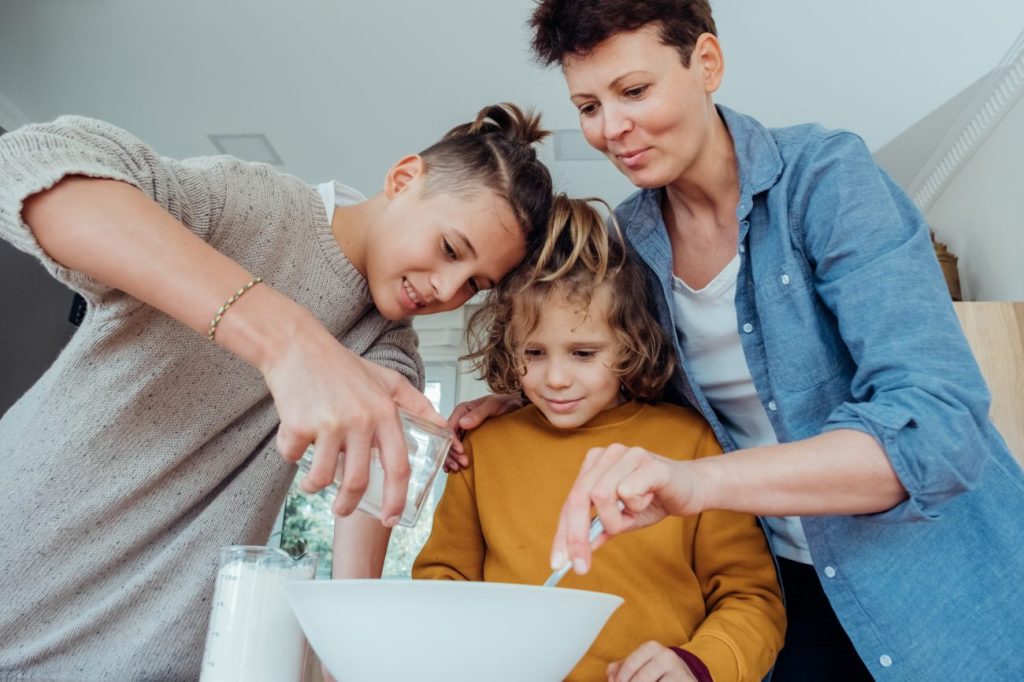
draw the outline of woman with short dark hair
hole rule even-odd
[[[591,504],[611,534],[648,525],[668,514],[692,515],[713,508],[760,514],[780,563],[790,625],[774,679],[1006,680],[1024,678],[1024,610],[1006,603],[1024,573],[1024,477],[988,417],[989,395],[952,310],[923,218],[903,192],[878,168],[859,136],[810,124],[776,130],[711,101],[724,76],[724,57],[706,0],[542,0],[532,16],[534,50],[541,62],[561,65],[585,137],[640,189],[615,211],[629,241],[646,263],[660,321],[674,339],[681,368],[673,383],[678,399],[694,406],[710,421],[728,456],[672,463],[650,452],[619,445],[592,451],[565,506],[553,549],[554,565],[569,557],[588,567]],[[501,404],[491,399],[461,423],[468,428]]]

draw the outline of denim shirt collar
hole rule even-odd
[[[777,182],[783,171],[783,161],[776,142],[768,130],[752,117],[737,112],[721,105],[716,105],[733,141],[740,181],[740,197],[736,211],[737,219],[742,222],[751,210],[753,196],[769,189]],[[740,240],[745,236],[741,228]]]

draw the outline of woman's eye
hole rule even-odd
[[[597,105],[593,103],[589,103],[583,105],[578,108],[580,115],[585,116],[590,116],[597,112]]]
[[[648,87],[647,85],[639,86],[627,89],[624,93],[626,97],[633,98],[638,98],[642,96],[646,91]]]

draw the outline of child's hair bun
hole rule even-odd
[[[532,110],[524,111],[512,103],[506,102],[487,106],[480,110],[473,121],[452,128],[443,139],[467,136],[490,134],[498,134],[524,147],[530,147],[549,136],[550,132],[542,127],[540,114]]]

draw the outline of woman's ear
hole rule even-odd
[[[703,82],[707,93],[713,93],[720,87],[724,74],[724,57],[718,38],[710,33],[703,33],[698,38],[691,55],[691,66],[698,65],[701,69]]]
[[[416,155],[410,155],[403,158],[390,168],[385,177],[384,191],[388,198],[393,198],[398,194],[406,189],[412,181],[424,174],[425,166],[422,156]]]

